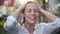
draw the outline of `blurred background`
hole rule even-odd
[[[3,29],[3,26],[8,16],[12,13],[19,7],[23,4],[29,1],[34,1],[40,4],[41,7],[45,10],[52,13],[53,14],[57,16],[60,17],[60,0],[0,0],[0,34],[9,34],[8,32]],[[48,19],[46,19],[46,17],[44,15],[41,14],[42,16],[40,16],[40,22],[51,22]],[[52,34],[60,34],[59,32],[60,32],[60,29],[55,30],[54,32],[56,32]],[[21,18],[23,18],[21,17]],[[21,21],[21,20],[20,20]],[[58,31],[59,31],[59,32]],[[56,33],[57,32],[57,33]]]

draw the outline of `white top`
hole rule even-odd
[[[6,23],[4,25],[4,29],[8,31],[9,33],[14,34],[29,34],[28,30],[25,28],[25,26],[18,23],[15,17],[11,16],[10,15],[7,19]],[[35,25],[34,33],[32,34],[51,34],[51,32],[52,32],[56,29],[60,27],[60,18],[57,18],[54,22],[50,23],[40,23]]]

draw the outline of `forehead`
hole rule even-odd
[[[38,8],[37,4],[33,3],[30,3],[26,5],[26,8],[30,8],[35,9],[33,8],[37,9],[38,9]]]

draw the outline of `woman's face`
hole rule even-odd
[[[39,14],[39,10],[36,4],[34,3],[30,3],[26,5],[24,13],[25,21],[26,22],[30,23],[31,24],[35,24],[38,20]]]

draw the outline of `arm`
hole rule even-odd
[[[51,21],[53,21],[58,18],[58,17],[52,14],[47,11],[46,11],[41,8],[40,7],[40,12],[44,15]]]
[[[60,18],[59,18],[56,16],[46,11],[41,8],[40,7],[40,12],[44,15],[53,22],[51,23],[47,23],[44,29],[46,31],[50,33],[54,31],[56,29],[60,27]]]
[[[60,18],[57,18],[57,20],[56,18],[54,22],[45,24],[45,31],[50,32],[48,33],[52,33],[52,32],[60,27]]]
[[[40,9],[40,12],[46,16],[46,17],[52,21],[54,22],[45,24],[44,30],[48,32],[49,33],[53,32],[54,30],[60,27],[60,18],[59,18],[56,16],[42,9]]]
[[[14,29],[18,23],[17,22],[18,17],[19,19],[20,13],[24,8],[23,7],[25,6],[22,6],[18,8],[15,12],[10,15],[12,16],[8,16],[7,20],[3,27],[4,27],[5,30],[9,31]]]
[[[16,18],[15,18],[12,16],[8,16],[6,22],[6,24],[5,22],[3,27],[6,31],[10,32],[8,31],[13,30],[13,27],[14,29],[17,24],[17,22]]]
[[[10,15],[14,17],[15,17],[17,20],[24,9],[25,8],[25,4],[21,6],[15,11],[15,12]]]

